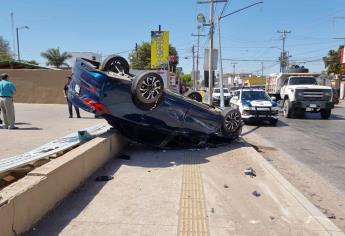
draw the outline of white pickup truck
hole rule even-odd
[[[290,118],[295,116],[304,114],[304,112],[321,112],[321,119],[330,119],[331,111],[334,107],[334,103],[332,100],[332,96],[333,96],[331,87],[318,85],[316,78],[319,74],[311,73],[281,73],[279,74],[274,74],[266,79],[266,91],[270,96],[274,96],[279,100],[283,110],[284,117]]]

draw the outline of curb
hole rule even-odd
[[[110,159],[119,153],[124,146],[125,142],[123,137],[118,133],[109,133],[98,137],[74,149],[62,156],[28,173],[28,175],[9,186],[3,189],[0,193],[0,236],[9,236],[22,234],[28,230],[44,216],[80,185],[94,172],[101,167]]]
[[[329,235],[340,236],[345,236],[345,234],[329,219],[315,206],[296,188],[289,182],[258,152],[243,138],[241,139],[245,142],[254,154],[253,160],[257,161],[259,165],[269,173],[277,182],[282,188],[284,190],[290,194],[310,215],[316,221],[320,224]]]

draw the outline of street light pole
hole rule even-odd
[[[27,26],[23,26],[21,27],[16,27],[17,44],[17,48],[18,60],[19,61],[21,60],[20,56],[20,52],[19,39],[19,30],[22,29],[29,29],[29,27]]]
[[[221,49],[221,45],[220,28],[220,21],[221,17],[220,15],[217,19],[218,36],[219,54],[220,72],[219,78],[220,96],[220,108],[223,109],[224,109],[224,99],[223,82],[223,71],[222,62]]]
[[[223,69],[222,65],[221,46],[221,42],[220,23],[221,19],[239,12],[256,5],[264,3],[262,2],[257,2],[253,4],[252,4],[225,15],[223,15],[226,5],[224,7],[221,13],[217,18],[218,37],[219,50],[219,54],[220,72],[219,82],[220,86],[220,108],[223,109],[224,109],[224,101],[223,82]],[[235,69],[235,62],[234,65],[234,71]]]

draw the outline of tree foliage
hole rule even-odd
[[[192,81],[191,74],[183,74],[181,75],[180,76],[180,77],[183,83],[189,87],[193,86],[192,85]]]
[[[129,54],[129,58],[131,65],[132,69],[150,69],[151,67],[151,46],[150,42],[142,42]],[[169,45],[169,55],[173,55],[176,56],[178,62],[178,54],[176,48],[171,45]]]
[[[6,40],[1,36],[0,37],[0,61],[7,61],[12,59],[10,52],[9,42]]]
[[[340,52],[342,47],[343,49],[343,46],[341,46],[337,49],[339,50],[329,50],[328,55],[324,57],[323,58],[324,63],[328,74],[332,73],[336,74],[340,74],[345,72],[345,66],[340,64]]]
[[[52,48],[48,49],[44,52],[41,53],[41,56],[45,58],[47,61],[47,63],[45,64],[49,65],[59,68],[63,65],[67,65],[68,64],[64,62],[68,59],[71,58],[71,54],[70,56],[67,52],[60,53],[60,52],[59,48]]]

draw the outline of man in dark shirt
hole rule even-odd
[[[67,78],[67,82],[64,87],[63,94],[64,92],[64,97],[65,97],[67,101],[69,114],[69,118],[72,118],[73,117],[72,104],[69,100],[67,95],[68,93],[68,87],[70,83],[72,78],[70,77],[72,76],[68,76]],[[77,116],[77,118],[81,118],[79,110],[80,109],[76,106],[74,106]]]

